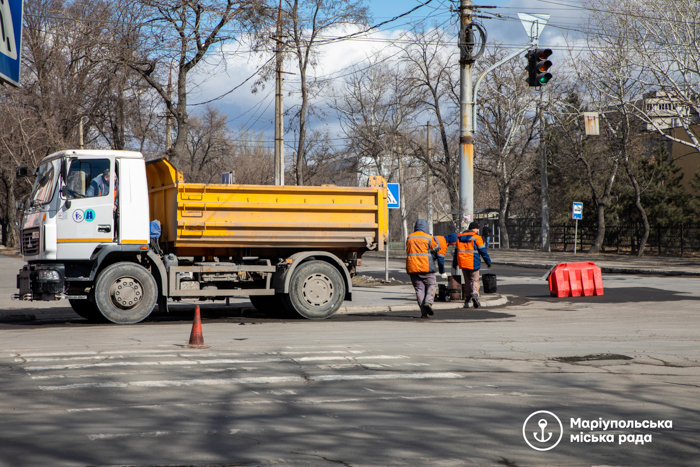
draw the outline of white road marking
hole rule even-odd
[[[149,438],[173,435],[189,435],[212,434],[216,434],[217,430],[209,430],[207,431],[159,431],[135,433],[126,433],[104,434],[98,434],[88,435],[88,439],[92,440],[113,439],[129,437],[134,437]]]
[[[437,379],[460,379],[465,377],[455,373],[393,373],[378,375],[322,375],[305,378],[298,376],[256,377],[219,379],[198,379],[120,382],[80,383],[56,386],[40,386],[39,389],[46,391],[52,391],[99,388],[134,388],[208,386],[214,386],[248,384],[300,383],[319,382],[378,380],[414,380]]]
[[[253,363],[253,364],[264,363],[273,363],[297,361],[301,362],[314,361],[352,360],[369,359],[373,360],[378,359],[404,359],[409,357],[398,355],[378,355],[374,356],[321,356],[294,358],[258,359],[211,359],[213,360],[189,359],[170,361],[118,362],[114,362],[87,364],[74,364],[39,366],[28,366],[23,368],[28,372],[39,371],[62,370],[70,370],[92,368],[150,366],[182,366],[205,365],[232,364]]]
[[[501,394],[485,393],[467,393],[426,396],[387,396],[379,397],[371,396],[364,398],[351,398],[308,400],[262,400],[248,401],[236,400],[216,402],[161,404],[128,406],[108,407],[96,407],[73,409],[67,409],[68,413],[99,412],[134,410],[154,410],[178,408],[221,406],[252,406],[277,404],[282,405],[324,405],[358,403],[364,403],[372,401],[405,401],[450,399],[462,399],[478,397],[532,397],[529,394],[514,392]],[[377,392],[368,388],[364,388],[371,392]]]

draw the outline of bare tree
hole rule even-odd
[[[634,204],[643,223],[643,232],[639,244],[637,255],[642,257],[650,229],[646,211],[641,201],[642,191],[635,169],[634,157],[635,135],[642,124],[636,107],[642,99],[646,87],[643,83],[647,74],[635,45],[636,32],[632,32],[632,16],[628,15],[608,16],[602,8],[591,14],[587,48],[585,53],[571,61],[580,81],[587,89],[591,99],[592,110],[597,110],[603,117],[603,136],[610,151],[618,155],[623,165],[627,176],[634,189]],[[600,249],[605,232],[600,223],[593,248]]]
[[[386,65],[359,67],[359,72],[351,75],[346,81],[346,86],[341,92],[341,97],[336,99],[333,106],[339,115],[344,133],[349,140],[348,151],[354,152],[357,156],[361,172],[367,175],[380,174],[390,181],[398,181],[402,187],[402,198],[404,198],[411,169],[419,152],[414,136],[415,130],[412,126],[419,109],[417,101],[400,68],[392,68]],[[400,204],[402,235],[404,239],[408,234],[408,213],[406,199],[401,199]]]
[[[289,124],[296,129],[295,177],[297,185],[304,185],[306,181],[304,172],[307,162],[307,124],[307,120],[313,98],[323,89],[325,82],[310,76],[310,72],[318,65],[318,47],[331,42],[335,39],[323,36],[342,33],[348,24],[367,24],[367,9],[363,5],[363,0],[283,0],[283,33],[287,40],[287,47],[296,62],[299,81],[297,92],[301,95],[301,102],[299,106],[289,110],[293,115],[293,121]]]
[[[235,144],[232,139],[228,128],[227,117],[214,107],[208,106],[198,115],[190,116],[190,128],[185,153],[180,159],[179,168],[190,183],[221,183],[221,173],[236,170],[232,162],[231,156],[234,152]]]
[[[175,142],[168,152],[171,162],[177,166],[186,151],[189,126],[188,97],[188,76],[203,60],[211,48],[235,36],[231,28],[224,28],[235,21],[237,28],[250,29],[257,25],[255,18],[262,15],[262,0],[132,0],[120,3],[116,18],[118,27],[115,36],[114,56],[117,61],[138,73],[160,96],[169,114],[173,116],[177,125]],[[166,83],[171,64],[175,70],[175,92],[172,96]]]
[[[637,113],[648,125],[662,137],[700,151],[700,133],[697,124],[700,114],[700,51],[697,19],[700,15],[700,2],[693,0],[589,0],[585,3],[595,10],[599,10],[598,19],[607,28],[602,31],[603,36],[623,35],[636,53],[636,64],[645,71],[636,77],[644,87],[658,89],[671,105],[671,115],[687,136],[687,140],[667,131],[654,109],[647,108],[643,100],[638,101]]]
[[[459,129],[459,101],[458,62],[451,44],[452,39],[444,29],[435,28],[427,29],[420,24],[407,35],[401,58],[414,105],[423,112],[427,119],[436,122],[435,127],[439,135],[439,146],[432,157],[428,158],[426,151],[420,151],[418,155],[434,176],[447,190],[454,222],[458,225],[459,190],[459,156],[456,142]]]

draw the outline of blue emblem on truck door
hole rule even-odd
[[[74,221],[77,223],[81,223],[85,218],[84,212],[82,210],[78,209],[74,211],[72,216]]]
[[[87,222],[91,222],[94,220],[95,220],[96,215],[94,210],[92,209],[87,209],[84,214],[84,217]]]

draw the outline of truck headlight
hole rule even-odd
[[[46,269],[44,270],[37,270],[37,281],[59,282],[61,279],[59,272],[55,270]]]

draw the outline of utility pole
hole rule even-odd
[[[172,142],[172,131],[171,114],[170,110],[166,107],[166,125],[165,144],[165,148],[166,152],[170,149]],[[172,95],[172,60],[169,72],[169,77],[167,91],[167,97],[169,102],[172,102],[171,93]]]
[[[550,237],[549,214],[548,180],[547,173],[546,140],[544,109],[541,107],[540,114],[540,147],[541,169],[541,223],[542,251],[550,252]]]
[[[84,134],[83,136],[84,130],[84,118],[85,117],[81,116],[79,121],[78,132],[79,145],[79,149],[84,149]]]
[[[461,47],[460,68],[460,156],[459,169],[460,173],[459,194],[459,211],[458,230],[462,221],[473,220],[474,179],[473,175],[474,155],[473,122],[472,77],[473,60],[471,52],[474,44],[474,37],[472,29],[472,0],[461,0],[460,7],[460,39],[469,51],[468,55]]]
[[[275,108],[275,152],[274,156],[275,166],[275,185],[284,186],[284,161],[283,118],[283,73],[282,69],[283,65],[282,46],[282,0],[280,0],[275,40],[276,44],[276,85]]]
[[[426,171],[426,180],[427,202],[427,220],[429,224],[429,232],[432,236],[433,232],[433,208],[431,192],[432,181],[431,166],[431,124],[429,121],[427,124],[427,138]]]

